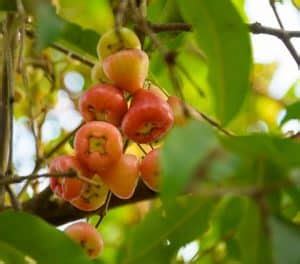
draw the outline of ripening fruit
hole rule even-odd
[[[138,158],[134,155],[124,154],[121,158],[118,163],[117,163],[106,171],[101,174],[101,177],[104,182],[110,189],[112,193],[121,199],[128,199],[132,197],[138,182],[139,172],[139,162]]]
[[[98,43],[97,48],[97,52],[98,56],[100,59],[104,59],[110,55],[115,53],[121,50],[128,49],[141,49],[141,44],[136,34],[132,30],[123,27],[118,30],[114,29],[103,34]]]
[[[91,71],[91,78],[94,83],[108,83],[109,81],[109,80],[106,76],[103,70],[102,64],[99,60],[93,67]]]
[[[176,96],[169,96],[167,102],[170,106],[173,112],[174,118],[174,124],[179,125],[183,125],[186,123],[187,119],[185,113],[184,106],[182,100]]]
[[[130,93],[134,93],[138,90],[142,88],[148,72],[149,62],[148,55],[141,50],[137,49],[132,49],[128,50],[123,50],[113,54],[106,58],[103,62],[103,68],[104,72],[109,79],[118,87]]]
[[[129,110],[124,117],[123,121],[121,126],[124,133],[128,138],[138,143],[149,143],[157,140],[164,136],[173,125],[173,114],[171,109],[167,102],[163,100],[150,91],[140,90],[134,96]]]
[[[85,183],[83,190],[79,197],[69,202],[73,205],[73,206],[83,211],[94,211],[104,205],[107,196],[109,191],[107,187],[98,175],[94,175],[94,176],[91,180],[96,183],[97,183],[97,185],[89,183]]]
[[[147,89],[153,93],[157,96],[166,101],[168,98],[161,89],[157,86],[153,84],[150,84],[149,88]]]
[[[128,110],[127,103],[122,92],[113,85],[105,84],[97,84],[92,87],[85,92],[81,97],[79,101],[79,109],[85,121],[105,121],[110,123],[116,126],[119,126],[123,117]]]
[[[121,158],[123,146],[122,137],[118,129],[114,126],[106,122],[98,121],[93,121],[85,124],[78,130],[75,136],[74,142],[74,146],[75,150],[78,160],[88,167],[92,171],[96,172],[101,170],[106,169],[115,163]]]
[[[160,174],[159,157],[160,149],[155,149],[151,151],[144,157],[144,158],[141,163],[140,168],[141,177],[143,181],[150,189],[154,191],[158,191],[159,187],[159,178]]]
[[[67,227],[64,231],[66,235],[81,246],[88,256],[92,259],[96,258],[100,254],[103,249],[104,245],[103,240],[96,228],[89,224],[85,222],[79,222],[71,225]]]
[[[63,199],[69,201],[76,198],[81,194],[83,187],[84,183],[80,179],[76,178],[69,178],[65,177],[59,178],[52,177],[50,180],[50,187],[54,193]],[[63,155],[65,156],[60,156],[52,160],[49,167],[51,173],[55,174],[73,172],[77,174],[77,175],[81,175],[88,178],[89,173],[79,162],[75,157],[71,156]]]

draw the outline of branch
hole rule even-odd
[[[95,64],[91,61],[76,53],[67,49],[64,47],[56,43],[53,43],[49,46],[65,54],[71,58],[80,62],[90,67],[93,67],[94,65]],[[32,40],[35,36],[36,35],[32,31],[27,29],[26,32],[27,37],[31,38]]]
[[[26,180],[30,181],[41,178],[60,178],[64,177],[73,178],[77,176],[76,173],[72,172],[70,173],[54,173],[36,174],[32,174],[25,176],[15,176],[7,178],[1,178],[0,181],[0,186],[3,185],[18,183],[19,183]]]
[[[104,205],[96,211],[89,212],[85,212],[77,209],[70,204],[66,202],[62,202],[57,199],[50,199],[52,195],[50,188],[46,188],[46,189],[33,198],[27,201],[23,205],[23,209],[27,212],[34,214],[42,218],[51,224],[56,225],[61,225],[71,221],[74,221],[87,216],[95,214],[99,215],[104,210],[106,210],[106,205]],[[157,195],[145,186],[140,181],[133,197],[129,199],[125,200],[120,199],[113,195],[112,196],[109,203],[109,209],[111,209],[122,205],[131,204],[140,201],[153,198]]]
[[[293,38],[300,37],[300,31],[285,31],[285,33],[283,32],[283,30],[270,27],[263,26],[261,23],[257,22],[253,23],[248,25],[249,27],[250,32],[254,34],[263,34],[272,35],[280,39],[284,37],[284,34],[285,34],[290,38]]]
[[[59,142],[47,153],[40,159],[37,160],[36,163],[34,170],[32,174],[36,174],[40,168],[43,163],[47,160],[58,150],[65,144],[68,142],[68,141],[76,132],[81,126],[83,124],[80,124],[77,128],[68,134]],[[28,180],[24,185],[18,195],[18,198],[20,198],[27,188],[29,186],[30,180]]]
[[[187,31],[187,32],[192,31],[192,27],[190,24],[184,23],[172,23],[156,24],[149,22],[148,23],[149,27],[156,33],[165,32],[169,31],[170,32]]]

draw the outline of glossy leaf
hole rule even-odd
[[[92,263],[78,245],[73,242],[61,232],[46,223],[37,217],[25,213],[9,211],[7,211],[0,214],[0,241],[7,244],[17,250],[22,252],[39,263],[48,264],[58,263],[71,264],[90,264]]]
[[[138,263],[144,263],[148,264],[153,263],[172,263],[170,261],[180,247],[181,246],[193,240],[202,234],[207,230],[210,216],[213,204],[212,201],[195,199],[188,198],[174,203],[165,211],[161,209],[154,210],[146,216],[146,218],[134,229],[130,238],[125,244],[128,245],[127,250],[122,260],[121,264]]]
[[[252,202],[248,200],[248,204],[242,218],[240,227],[237,235],[239,243],[241,250],[241,263],[246,264],[272,264],[272,254],[271,249],[270,242],[267,235],[267,231],[264,226],[258,207]]]
[[[199,45],[206,54],[209,68],[209,74],[208,78],[212,89],[216,114],[223,124],[226,124],[233,119],[240,109],[249,90],[249,78],[251,63],[251,55],[249,35],[247,27],[230,1],[221,1],[217,0],[205,1],[181,1],[177,1],[185,21],[192,24]],[[237,53],[243,55],[238,57]]]
[[[15,264],[30,264],[30,262],[28,260],[30,259],[29,256],[24,255],[23,253],[17,250],[9,245],[5,243],[0,240],[0,263]]]
[[[217,140],[212,129],[203,123],[193,121],[183,127],[173,129],[168,136],[162,149],[162,155],[161,159],[162,165],[162,173],[161,194],[163,198],[168,199],[174,197],[184,189],[189,181],[195,173],[195,170],[217,145]]]

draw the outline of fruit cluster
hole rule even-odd
[[[61,156],[52,160],[50,167],[50,173],[60,173],[75,172],[78,177],[74,178],[51,178],[51,188],[55,194],[67,201],[80,210],[89,211],[96,210],[104,204],[109,191],[121,199],[128,199],[132,197],[140,177],[150,189],[157,191],[159,183],[159,148],[152,150],[140,161],[137,156],[125,153],[124,144],[129,141],[139,144],[149,144],[160,140],[172,127],[175,119],[175,123],[182,123],[182,112],[179,99],[173,96],[169,98],[162,93],[159,88],[150,83],[145,86],[145,80],[148,73],[149,60],[147,54],[141,50],[141,44],[134,32],[126,28],[108,32],[102,36],[97,47],[99,61],[92,70],[92,78],[96,84],[83,93],[79,101],[79,109],[85,122],[76,133],[74,141],[75,156]]]

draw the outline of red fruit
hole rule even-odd
[[[121,126],[124,133],[128,138],[138,143],[149,143],[157,140],[164,136],[173,125],[173,114],[171,109],[167,102],[157,96],[153,93],[149,91],[143,90],[139,90],[134,96],[129,110],[124,117],[123,121]]]
[[[86,165],[90,170],[95,172],[100,171],[109,167],[115,163],[119,160],[122,154],[123,145],[122,138],[120,133],[116,127],[108,123],[100,121],[93,121],[83,125],[77,132],[75,136],[74,143],[75,150],[79,161]]]
[[[98,175],[94,175],[94,176],[91,180],[96,183],[97,183],[97,185],[88,183],[85,184],[83,189],[79,197],[69,202],[73,205],[73,206],[83,211],[94,211],[101,207],[101,206],[105,204],[106,198],[109,191],[107,186],[106,186]]]
[[[95,258],[100,254],[103,249],[104,245],[103,240],[101,236],[98,232],[96,228],[89,224],[84,222],[78,222],[80,223],[75,223],[69,226],[64,230],[65,234],[71,238],[74,241],[80,245],[91,259]]]
[[[177,125],[182,125],[186,123],[186,117],[184,109],[184,106],[182,100],[175,96],[169,96],[167,102],[170,106],[173,112],[174,118],[174,123]]]
[[[130,49],[128,50],[123,50],[113,54],[104,59],[103,64],[103,69],[105,73],[108,77],[114,84],[120,88],[129,92],[130,93],[134,93],[138,90],[142,88],[146,77],[147,76],[149,63],[148,55],[144,52],[138,49]]]
[[[124,154],[121,158],[118,163],[117,163],[112,167],[106,171],[101,174],[101,177],[104,182],[110,189],[113,194],[122,199],[127,199],[131,198],[134,193],[136,187],[138,182],[139,170],[139,162],[137,157],[129,154]]]
[[[123,117],[127,111],[127,103],[124,97],[122,92],[113,85],[105,84],[97,84],[85,92],[81,97],[79,101],[79,109],[86,122],[95,120],[100,121],[105,121],[114,124],[115,126],[119,126]]]
[[[69,178],[65,177],[59,178],[52,177],[50,180],[50,186],[53,192],[65,200],[69,201],[78,197],[82,191],[84,184],[80,179],[74,178]],[[82,176],[87,177],[89,172],[81,165],[75,157],[64,155],[66,156],[61,156],[56,158],[51,161],[50,166],[50,173],[69,173],[73,172],[77,174]]]
[[[141,163],[140,167],[141,177],[143,181],[151,190],[158,191],[159,185],[160,168],[159,163],[159,157],[160,149],[154,149],[145,156]]]

